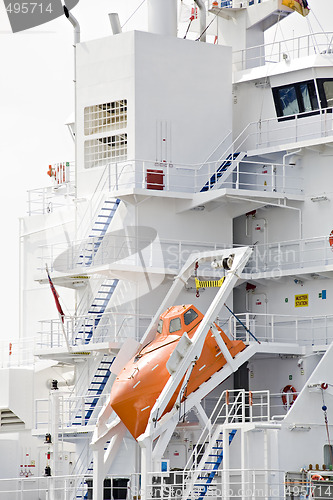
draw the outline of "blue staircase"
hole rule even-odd
[[[108,279],[103,282],[96,296],[90,306],[87,312],[87,316],[89,315],[93,315],[92,317],[87,319],[77,328],[75,336],[75,344],[79,343],[88,344],[91,340],[96,329],[103,315],[112,295],[114,292],[119,280],[115,279]]]
[[[86,471],[86,475],[88,476],[92,476],[93,474],[93,461],[92,459]],[[77,495],[76,498],[81,500],[84,499],[84,500],[88,499],[88,491],[83,495],[85,496],[79,495]],[[106,451],[110,442],[111,441],[107,441],[105,444],[104,451]],[[83,487],[86,481],[83,480],[81,484],[81,487]],[[92,498],[91,495],[90,498]]]
[[[102,359],[88,387],[87,396],[93,396],[93,398],[89,398],[89,400],[85,402],[84,419],[82,418],[82,414],[77,414],[74,418],[73,425],[88,425],[91,416],[99,400],[100,395],[102,394],[111,374],[111,370],[110,369],[115,357],[110,360],[108,355],[106,353]]]
[[[222,176],[233,163],[233,161],[237,159],[241,154],[242,153],[239,152],[235,153],[230,153],[227,157],[221,164],[210,178],[199,192],[203,192],[211,190],[218,182]]]
[[[199,496],[197,500],[203,500],[208,491],[209,487],[210,486],[223,459],[223,445],[222,432],[219,432],[220,439],[216,439],[216,444],[211,448],[212,452],[208,456],[201,470],[201,475],[197,476],[197,481],[194,485],[195,488],[199,489]],[[229,434],[229,445],[230,445],[237,431],[238,430],[231,430]]]
[[[80,250],[79,256],[76,265],[79,266],[89,267],[91,264],[100,246],[112,220],[120,203],[119,199],[114,200],[105,200],[95,221],[88,237],[88,239]]]

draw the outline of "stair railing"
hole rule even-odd
[[[198,440],[199,446],[203,447],[204,444],[212,445],[212,438],[217,425],[220,425],[224,423],[230,423],[241,420],[243,422],[245,418],[245,389],[233,390],[229,391],[227,390],[222,393],[215,406],[211,415],[208,419],[206,424]],[[197,451],[195,447],[187,462],[184,470],[194,471],[197,467],[197,462],[196,457]]]
[[[104,168],[99,180],[91,197],[88,205],[82,217],[79,225],[77,228],[77,234],[83,226],[87,226],[87,220],[90,211],[90,214],[89,222],[88,226],[91,230],[92,223],[96,218],[105,199],[105,192],[110,190],[105,187],[109,185],[109,163]]]
[[[216,153],[227,140],[230,136],[231,133],[227,134],[227,135],[215,149],[208,158],[201,166],[199,170],[208,164],[209,169],[208,176],[209,180],[214,174],[210,169],[210,165],[213,161],[216,166],[214,172],[216,173],[217,168],[227,159],[230,154],[232,158],[230,161],[233,167],[229,172],[227,176],[224,176],[224,181],[226,180],[239,163],[239,160],[233,158],[233,155],[237,152],[241,151],[242,146],[245,144],[250,135],[248,131],[252,126],[253,128],[253,123],[249,123],[234,140],[224,151],[222,155],[216,160],[211,160]],[[204,186],[198,184],[198,173],[196,177],[197,181],[196,190],[200,189]],[[215,185],[218,179],[215,179]]]

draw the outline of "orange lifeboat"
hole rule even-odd
[[[149,415],[158,397],[162,391],[170,376],[166,364],[170,356],[185,331],[191,339],[203,318],[203,314],[198,311],[193,305],[172,306],[161,315],[154,340],[140,350],[126,365],[119,374],[112,387],[110,404],[135,439],[144,432],[148,423]],[[226,364],[225,360],[215,339],[209,329],[201,355],[195,365],[188,382],[186,390],[187,395],[193,392]],[[247,346],[241,341],[231,341],[217,325],[222,338],[233,357]],[[181,382],[166,408],[164,413],[169,412],[175,403],[181,387]]]

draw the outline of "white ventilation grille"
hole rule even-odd
[[[9,409],[1,409],[0,412],[0,431],[7,431],[13,429],[11,428],[24,427],[24,424],[25,425],[23,421]]]
[[[85,168],[92,168],[106,163],[119,161],[127,159],[127,133],[123,134],[108,136],[85,141]]]
[[[121,129],[127,127],[127,99],[90,106],[85,108],[84,113],[84,132],[86,136],[90,135],[103,133]]]

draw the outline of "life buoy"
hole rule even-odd
[[[289,404],[290,406],[294,403],[297,398],[297,392],[295,388],[291,385],[288,385],[284,387],[282,391],[282,401],[284,406],[287,407],[287,394],[291,394],[293,396],[292,397],[288,399]]]
[[[322,475],[317,474],[315,474],[311,476],[311,481],[321,481],[325,479],[321,476]]]
[[[332,248],[333,246],[333,230],[332,230],[329,236],[329,243]]]
[[[328,388],[328,384],[326,383],[322,383],[321,385],[321,389],[326,390]]]

